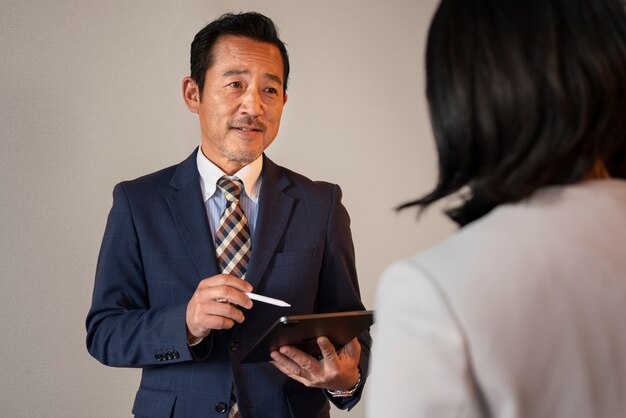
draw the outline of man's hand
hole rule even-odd
[[[270,354],[273,360],[272,364],[285,374],[308,387],[314,387],[332,390],[346,390],[356,386],[359,377],[358,366],[361,348],[356,337],[337,352],[328,338],[324,337],[318,337],[317,342],[323,357],[320,361],[292,346],[281,346],[278,351],[274,351]]]
[[[228,329],[233,327],[235,322],[240,323],[245,319],[243,313],[238,307],[249,309],[253,306],[251,299],[243,292],[251,292],[253,288],[249,283],[235,276],[224,274],[220,274],[201,281],[187,305],[186,316],[187,332],[190,339],[200,339],[206,337],[212,329]]]

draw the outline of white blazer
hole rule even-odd
[[[503,205],[436,246],[410,259],[398,262],[387,269],[379,283],[371,377],[368,382],[367,413],[370,418],[395,417],[593,418],[626,417],[626,180],[593,180],[571,186],[546,188],[519,204]]]

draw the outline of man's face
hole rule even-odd
[[[213,162],[228,174],[232,174],[258,157],[272,143],[278,132],[283,107],[287,99],[287,95],[283,90],[283,67],[281,54],[277,47],[269,43],[259,42],[245,37],[223,36],[215,43],[213,50],[213,65],[207,70],[205,83],[201,96],[197,95],[197,87],[191,78],[186,78],[183,83],[185,99],[190,110],[199,115],[202,138],[202,152]]]

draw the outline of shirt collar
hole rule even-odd
[[[201,179],[201,186],[204,203],[215,193],[217,181],[223,176],[228,176],[222,170],[207,158],[199,146],[196,159],[198,169]],[[263,158],[261,154],[257,159],[243,167],[231,177],[235,176],[243,181],[244,187],[244,191],[249,198],[256,203],[258,203],[259,192],[261,184],[260,177],[263,164]]]

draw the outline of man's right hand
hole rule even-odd
[[[219,274],[202,280],[197,287],[187,306],[186,315],[187,332],[189,341],[199,340],[207,336],[212,329],[228,329],[233,327],[235,322],[242,323],[245,318],[239,307],[250,309],[253,303],[245,293],[253,290],[252,285],[241,278],[226,274]]]

